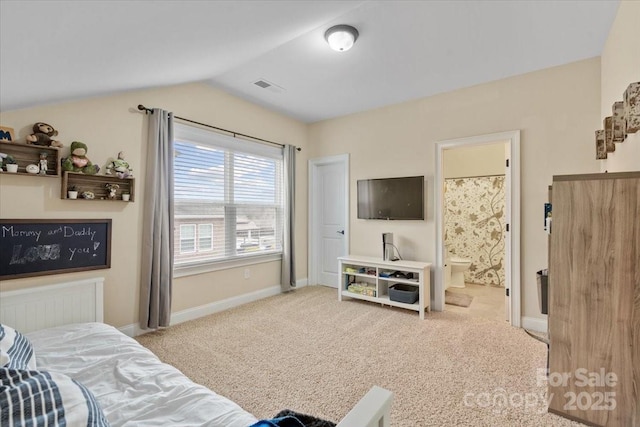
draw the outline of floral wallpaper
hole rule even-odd
[[[471,259],[472,263],[470,269],[465,272],[465,282],[479,284],[504,287],[505,274],[504,267],[505,244],[504,240],[505,226],[505,175],[477,177],[445,179],[444,197],[445,201],[445,213],[444,217],[445,227],[445,244],[450,253],[465,258]]]

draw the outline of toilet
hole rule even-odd
[[[465,288],[464,272],[470,268],[471,264],[471,260],[453,255],[452,256],[445,246],[445,252],[446,256],[445,263],[445,289],[450,287],[459,288]]]

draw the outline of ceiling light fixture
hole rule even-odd
[[[325,33],[325,39],[331,48],[336,51],[343,52],[349,50],[353,45],[357,39],[359,34],[357,29],[349,25],[337,25],[328,29]]]

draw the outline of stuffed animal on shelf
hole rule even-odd
[[[105,183],[105,188],[107,188],[108,192],[109,192],[107,197],[112,200],[117,198],[116,193],[119,188],[119,186],[120,185],[116,184],[107,183],[106,185]]]
[[[62,161],[62,169],[66,171],[79,172],[91,175],[96,174],[100,169],[98,165],[92,164],[90,160],[86,157],[87,149],[87,144],[77,141],[71,143],[70,152],[70,156],[66,158]]]
[[[129,163],[124,160],[124,155],[122,151],[118,153],[117,159],[113,160],[107,164],[106,169],[106,174],[110,175],[114,173],[121,179],[132,177],[132,168],[130,168]]]
[[[51,125],[41,122],[37,122],[33,127],[33,134],[26,136],[26,144],[32,144],[42,146],[61,147],[64,145],[60,142],[52,139],[52,137],[58,135],[58,131],[54,129]]]

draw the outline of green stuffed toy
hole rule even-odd
[[[123,179],[134,176],[132,174],[132,169],[129,164],[124,158],[124,154],[121,150],[118,154],[118,158],[109,162],[106,167],[106,174],[109,175],[116,174],[119,178]]]
[[[98,165],[92,164],[90,160],[86,157],[87,149],[87,144],[77,141],[73,141],[70,147],[70,156],[64,159],[62,163],[62,169],[66,171],[79,172],[91,175],[96,174],[100,169]]]

